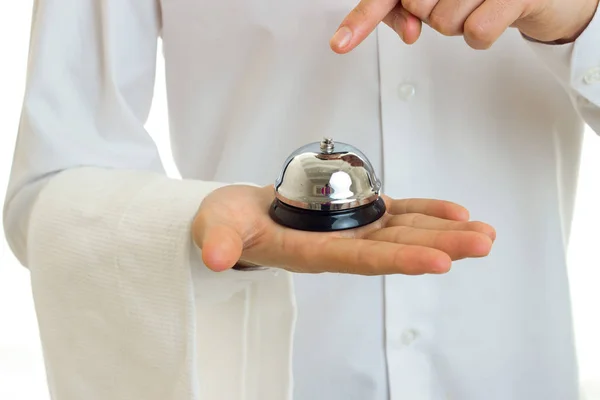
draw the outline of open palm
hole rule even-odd
[[[379,220],[362,228],[326,233],[294,230],[277,224],[270,219],[268,211],[274,195],[272,186],[261,188],[243,185],[233,185],[218,189],[205,198],[200,207],[193,225],[193,238],[202,250],[203,260],[209,269],[220,271],[230,268],[240,261],[250,264],[282,268],[292,272],[309,273],[334,272],[366,275],[444,273],[450,269],[452,261],[470,257],[483,257],[489,254],[495,237],[495,230],[485,223],[469,221],[468,211],[462,206],[447,201],[424,199],[411,199],[395,200],[384,196],[388,212]]]

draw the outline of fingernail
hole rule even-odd
[[[337,32],[334,35],[332,39],[332,44],[341,49],[342,48],[346,47],[350,42],[352,38],[352,32],[349,28],[344,26],[344,27],[339,28]]]

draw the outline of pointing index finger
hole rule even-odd
[[[346,17],[342,22],[330,41],[330,45],[333,51],[340,54],[344,54],[349,52],[361,43],[394,8],[399,0],[362,0]]]

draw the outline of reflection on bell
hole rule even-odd
[[[288,157],[275,183],[275,198],[270,208],[270,216],[275,222],[293,229],[324,232],[356,228],[374,222],[383,216],[386,210],[385,203],[380,196],[381,184],[375,174],[372,166],[364,154],[352,146],[342,143],[334,143],[331,138],[326,138],[319,142],[312,143],[298,149]]]

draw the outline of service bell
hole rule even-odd
[[[356,228],[376,221],[385,214],[386,206],[380,195],[381,183],[378,179],[371,164],[365,155],[353,146],[343,143],[336,143],[330,138],[325,138],[320,142],[314,142],[297,149],[287,158],[275,183],[275,198],[270,208],[270,216],[275,222],[293,229],[324,232]]]

